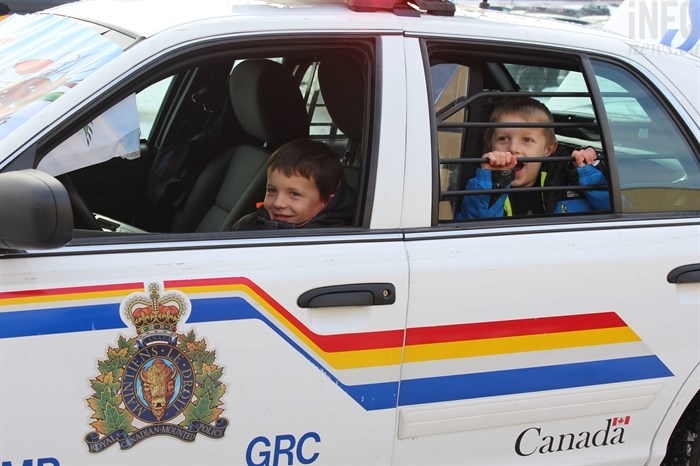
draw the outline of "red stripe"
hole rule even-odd
[[[626,327],[625,322],[614,312],[523,319],[505,321],[463,324],[416,328],[408,328],[406,334],[406,345],[412,345],[473,340],[586,330],[621,327]],[[224,284],[242,284],[251,288],[282,315],[289,323],[325,352],[333,352],[390,348],[402,346],[403,331],[399,330],[333,335],[319,335],[311,331],[256,284],[244,277],[201,279],[167,282],[166,287],[219,285]]]
[[[412,345],[519,336],[605,328],[626,327],[625,322],[614,312],[525,319],[416,328],[409,328],[406,333],[406,345]],[[325,352],[335,352],[395,348],[401,348],[403,341],[404,333],[403,329],[334,335],[318,335],[304,325],[288,311],[255,283],[244,277],[228,277],[226,278],[174,280],[164,282],[164,286],[169,289],[192,286],[207,286],[241,284],[253,290],[295,328]],[[124,290],[143,290],[143,282],[131,283],[6,292],[0,292],[0,299],[32,297]]]
[[[398,330],[332,335],[320,335],[313,332],[255,283],[244,277],[233,277],[231,278],[201,279],[167,281],[163,284],[167,288],[175,288],[191,286],[205,286],[239,284],[245,285],[254,291],[280,314],[295,328],[325,352],[331,353],[336,352],[392,348],[399,348],[403,345],[403,329]]]
[[[626,326],[625,322],[614,312],[523,319],[504,321],[465,324],[434,327],[412,328],[407,329],[406,345],[411,345],[485,339],[507,337],[596,329],[622,327]]]

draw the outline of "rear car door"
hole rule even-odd
[[[0,257],[0,366],[2,373],[0,404],[0,461],[4,464],[254,464],[389,464],[393,440],[408,291],[408,264],[398,223],[402,181],[400,176],[383,185],[377,181],[402,164],[403,152],[390,142],[405,139],[405,129],[401,124],[404,102],[402,68],[403,44],[400,38],[367,34],[339,37],[285,35],[283,39],[248,34],[244,43],[215,28],[206,31],[218,39],[175,45],[156,59],[133,56],[125,78],[117,68],[104,93],[36,142],[36,153],[19,154],[16,166],[31,166],[77,131],[115,102],[167,77],[212,61],[249,59],[285,61],[279,57],[310,57],[321,61],[337,53],[356,58],[361,65],[364,94],[357,95],[361,121],[352,171],[358,173],[355,221],[350,226],[332,229],[253,232],[207,231],[153,234],[115,218],[101,218],[100,230],[76,229],[73,241],[63,248],[48,250],[5,250]],[[383,68],[392,79],[391,89],[383,89],[377,78]],[[395,109],[391,116],[378,110],[385,106]]]
[[[408,121],[425,121],[421,100],[425,94],[435,114],[431,138],[417,128],[409,132],[407,186],[417,186],[429,175],[436,190],[431,195],[413,191],[405,220],[416,225],[405,234],[410,268],[410,295],[394,464],[645,464],[662,460],[670,431],[697,390],[698,348],[700,341],[698,265],[700,261],[698,127],[673,97],[646,82],[643,73],[616,61],[540,47],[527,50],[516,44],[503,45],[407,38],[407,50],[426,57],[409,70],[409,88],[416,103]],[[487,125],[489,106],[497,99],[524,92],[545,102],[556,118],[553,125],[561,147],[595,146],[610,166],[611,210],[581,215],[566,214],[458,220],[454,214],[465,197],[484,193],[467,191],[465,184],[485,152],[480,131]],[[653,441],[661,425],[666,437]],[[419,218],[420,212],[431,211],[432,219]],[[428,77],[428,92],[422,92],[424,75]],[[422,72],[422,63],[429,63],[432,69]],[[539,196],[548,188],[536,188]]]

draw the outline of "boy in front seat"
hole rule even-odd
[[[607,185],[607,181],[599,166],[595,150],[590,147],[572,151],[572,162],[519,162],[516,158],[539,157],[548,157],[557,151],[558,145],[553,128],[529,127],[514,128],[492,127],[487,129],[484,139],[489,152],[483,155],[484,161],[473,178],[469,179],[465,189],[472,190],[554,186],[582,186]],[[608,190],[561,190],[545,192],[526,192],[503,194],[468,195],[463,197],[460,210],[455,215],[456,219],[500,217],[518,215],[564,213],[574,213],[610,210],[610,203]],[[554,120],[547,107],[537,100],[527,97],[514,97],[505,100],[495,108],[490,118],[491,122],[533,123],[538,122],[550,123]]]
[[[298,139],[282,146],[271,155],[267,165],[267,185],[265,199],[257,211],[242,218],[233,226],[231,230],[254,230],[348,226],[352,223],[353,211],[352,195],[345,181],[343,169],[338,157],[323,143],[306,139]]]

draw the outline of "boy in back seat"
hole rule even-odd
[[[552,127],[491,127],[486,132],[484,139],[489,152],[483,155],[484,162],[476,171],[476,175],[467,182],[466,190],[474,190],[558,186],[607,186],[607,181],[594,149],[589,147],[572,151],[570,162],[522,162],[529,157],[548,157],[554,155],[559,145]],[[463,198],[460,211],[456,213],[455,219],[488,218],[536,214],[575,213],[598,211],[609,211],[610,205],[608,190],[564,190],[548,192],[529,192],[468,195]],[[505,100],[494,109],[490,121],[500,123],[550,123],[554,120],[548,108],[537,100],[527,97],[512,97]]]

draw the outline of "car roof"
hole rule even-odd
[[[219,18],[228,18],[233,19],[244,16],[272,17],[276,11],[283,10],[298,12],[314,10],[316,15],[331,11],[335,16],[352,13],[347,7],[340,8],[343,0],[273,0],[269,1],[255,0],[210,0],[194,3],[188,0],[81,0],[45,10],[53,14],[63,15],[106,26],[138,36],[149,37],[160,31],[203,20]]]
[[[381,29],[384,22],[387,29],[395,29],[397,25],[408,20],[389,12],[362,13],[353,11],[346,5],[344,0],[209,0],[194,4],[188,0],[80,0],[45,10],[50,13],[72,17],[109,27],[136,37],[149,37],[161,31],[203,20],[218,18],[264,17],[283,16],[331,16],[335,19],[351,21],[347,29],[360,29],[358,21],[365,21],[375,25],[374,29]],[[453,23],[459,29],[464,29],[464,20],[481,23],[496,22],[489,35],[495,38],[501,34],[501,29],[516,26],[533,28],[528,38],[542,36],[542,43],[551,43],[551,31],[577,31],[565,23],[525,17],[498,11],[488,11],[478,8],[478,0],[473,0],[475,5],[458,3],[454,19],[443,16],[422,15],[421,19],[431,29],[436,21],[443,25]],[[580,30],[571,44],[594,32],[589,30]]]
[[[173,43],[235,32],[248,33],[314,33],[320,31],[358,33],[387,33],[421,37],[470,39],[487,44],[503,44],[529,48],[538,45],[570,51],[588,52],[619,58],[643,68],[654,67],[633,45],[639,42],[622,35],[571,23],[479,8],[478,0],[458,1],[454,17],[427,14],[413,15],[398,14],[392,11],[364,12],[354,11],[345,3],[355,1],[404,1],[400,0],[208,0],[195,5],[189,0],[80,0],[50,9],[46,12],[75,18],[111,28],[135,38],[146,38],[157,35],[164,37],[162,43]],[[657,62],[660,56],[676,63],[681,59],[675,50],[660,47],[654,51]],[[697,64],[686,65],[691,68]]]

